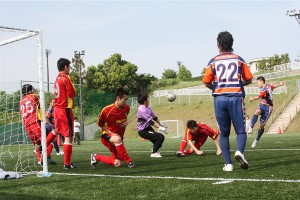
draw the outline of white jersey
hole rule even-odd
[[[80,132],[80,123],[76,121],[76,123],[74,120],[74,132]]]

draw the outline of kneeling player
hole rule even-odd
[[[109,105],[102,109],[101,113],[100,113],[97,125],[102,128],[102,133],[101,140],[102,144],[108,148],[112,155],[113,156],[106,156],[98,154],[91,154],[91,166],[95,166],[98,162],[102,162],[111,165],[115,167],[120,167],[124,160],[129,168],[134,168],[135,164],[129,156],[126,149],[124,145],[123,139],[125,131],[125,129],[128,124],[127,117],[130,110],[129,105],[125,103],[128,99],[128,92],[122,88],[118,88],[115,95],[116,99],[114,104]]]
[[[175,154],[179,157],[180,157],[191,154],[194,152],[199,155],[202,155],[204,152],[200,150],[200,147],[204,144],[208,137],[212,138],[214,140],[217,150],[216,155],[221,155],[222,153],[219,144],[217,140],[218,136],[218,133],[211,128],[209,127],[205,124],[199,123],[197,125],[197,122],[193,120],[189,120],[187,123],[187,127],[182,141],[180,146],[180,150]],[[185,149],[188,143],[189,144],[191,148],[189,148],[186,152]],[[194,143],[191,141],[195,141]]]

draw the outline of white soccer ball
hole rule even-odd
[[[167,94],[167,98],[169,102],[172,102],[176,100],[176,96],[175,93],[171,92],[170,92]]]

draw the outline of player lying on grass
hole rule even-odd
[[[189,120],[187,123],[185,132],[184,137],[180,145],[180,150],[175,154],[179,157],[183,157],[181,156],[189,155],[195,152],[196,154],[201,155],[205,153],[199,148],[206,142],[206,141],[209,136],[214,142],[216,146],[217,150],[216,155],[221,155],[222,153],[219,144],[217,140],[219,134],[211,128],[205,124],[199,123],[193,120]],[[190,147],[186,152],[185,149],[188,143]],[[195,142],[193,144],[192,140],[193,141]]]
[[[135,164],[129,156],[126,149],[124,145],[124,140],[123,142],[124,137],[125,129],[128,124],[127,117],[130,110],[129,105],[125,103],[128,99],[128,92],[123,88],[117,88],[115,95],[115,101],[114,103],[103,108],[99,116],[97,124],[101,128],[102,132],[101,139],[102,144],[108,148],[111,153],[111,156],[106,156],[98,154],[91,154],[91,166],[94,167],[98,162],[102,162],[113,166],[118,167],[122,166],[124,160],[129,168],[134,168]]]
[[[165,138],[163,134],[157,132],[151,127],[153,126],[157,128],[162,132],[166,132],[166,128],[160,125],[160,121],[159,121],[157,116],[154,113],[149,106],[148,95],[146,94],[139,94],[138,97],[138,101],[139,105],[137,113],[137,129],[139,136],[152,142],[153,146],[152,151],[150,157],[158,158],[162,157],[159,151],[158,152],[159,148],[161,148]]]
[[[38,97],[33,92],[34,89],[32,85],[28,84],[24,84],[22,88],[22,93],[23,97],[21,101],[20,102],[20,112],[23,119],[24,125],[29,138],[32,142],[36,149],[35,150],[38,162],[38,165],[42,166],[43,162],[42,161],[41,150],[42,152],[41,139],[41,124],[42,116],[40,108],[40,103]],[[46,141],[47,147],[52,143],[56,136],[56,132],[52,131],[47,135]],[[50,157],[50,153],[52,152],[47,152],[48,164],[55,164],[55,163]]]
[[[265,78],[261,76],[257,78],[257,85],[261,90],[259,95],[255,97],[250,97],[249,99],[250,103],[255,100],[260,100],[260,103],[256,110],[254,115],[252,117],[251,123],[247,133],[251,135],[254,126],[258,119],[259,114],[260,116],[260,127],[258,131],[258,134],[256,138],[253,142],[252,144],[252,148],[255,148],[259,140],[263,134],[265,125],[267,122],[272,112],[273,108],[273,97],[272,93],[273,89],[281,86],[285,83],[281,80],[280,83],[271,85],[265,83]]]

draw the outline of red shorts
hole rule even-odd
[[[101,141],[103,145],[107,147],[111,153],[113,158],[115,159],[119,159],[121,160],[118,155],[116,149],[115,145],[114,145],[111,143],[107,141],[101,137]],[[111,134],[107,134],[110,135],[111,137]],[[125,142],[123,141],[122,141],[123,143]]]
[[[72,109],[66,108],[55,108],[54,110],[55,128],[56,132],[60,133],[62,136],[67,137],[73,136],[74,119]]]
[[[201,149],[200,148],[206,141],[208,137],[207,135],[204,135],[200,137],[196,137],[195,140],[194,145],[197,149]]]
[[[25,128],[28,135],[34,145],[41,145],[41,127],[40,122],[35,122],[37,123],[34,123],[30,125]]]

